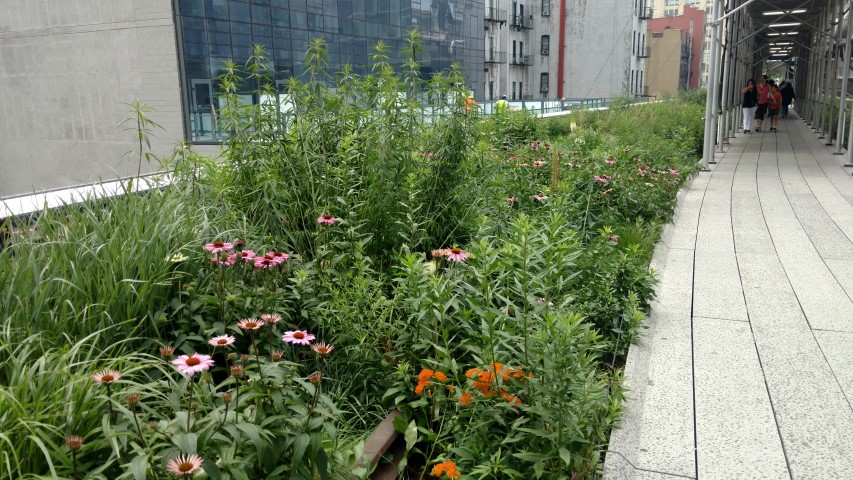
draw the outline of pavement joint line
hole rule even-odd
[[[788,203],[796,219],[809,241],[821,260],[821,262],[833,277],[849,300],[853,303],[853,299],[845,288],[844,288],[842,283],[833,271],[826,262],[826,260],[819,250],[818,250],[811,237],[806,229],[803,225],[800,217],[793,208],[789,199]],[[811,186],[808,182],[803,174],[799,159],[795,151],[794,153],[794,161],[795,161],[801,176],[805,185],[809,190],[809,191],[816,202],[821,208],[826,215],[832,222],[839,231],[847,238],[849,242],[853,243],[853,242],[840,227],[832,216],[826,209],[814,193],[814,191]],[[809,153],[803,152],[803,154],[809,154],[814,160],[815,158],[815,163],[819,165],[815,156],[814,151],[808,144],[809,144],[802,135],[802,132],[797,129],[797,132],[803,140],[805,145],[809,147]],[[841,194],[830,180],[823,168],[819,169],[823,175],[835,189],[839,196],[841,196]],[[803,314],[804,314],[809,325],[810,329],[814,330],[804,310],[803,309]],[[785,197],[788,198],[788,194],[785,188],[785,184],[786,183],[782,182],[782,188],[785,193]],[[824,359],[829,363],[824,354]],[[793,152],[793,144],[791,149]],[[851,405],[851,409],[853,409],[853,405]],[[835,375],[834,370],[832,375]],[[788,137],[790,141],[790,134]],[[797,297],[798,301],[799,303],[799,297]],[[794,292],[796,297],[796,290],[795,292]],[[802,305],[800,305],[800,306],[802,310]],[[823,352],[821,347],[822,354]],[[836,381],[838,380],[836,377]],[[850,403],[848,400],[848,404]],[[772,234],[771,239],[772,241]],[[775,243],[774,248],[775,250]],[[784,263],[783,268],[784,270]],[[830,367],[831,370],[831,364]]]
[[[628,458],[619,451],[611,450],[608,449],[603,452],[606,454],[616,454],[624,460],[633,470],[654,473],[678,478],[682,478],[687,479],[696,480],[696,477],[687,476],[658,470],[643,468],[635,466]]]
[[[735,258],[741,285],[741,292],[746,310],[747,317],[753,345],[760,369],[762,374],[765,390],[770,406],[776,428],[776,432],[779,439],[789,478],[793,479],[793,475],[784,438],[779,424],[779,420],[771,392],[768,384],[766,372],[764,366],[758,346],[755,333],[753,326],[745,291],[743,287],[743,279],[738,255],[736,250]],[[769,238],[777,257],[781,265],[772,235],[767,224],[763,206],[761,202],[761,190],[758,183],[758,167],[756,164],[756,182],[758,202],[765,228],[767,229]],[[761,155],[761,147],[757,153],[759,162]],[[776,158],[778,173],[778,154]],[[762,145],[764,138],[762,136]],[[734,223],[732,227],[734,231]]]
[[[702,315],[696,315],[694,318],[706,320],[724,321],[729,322],[735,322],[739,324],[748,323],[750,322],[747,320],[739,319],[725,318],[717,317]]]

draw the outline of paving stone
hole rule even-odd
[[[849,404],[853,404],[853,333],[843,332],[821,331],[813,331],[814,335],[838,382]]]
[[[748,321],[738,270],[737,260],[733,253],[724,254],[718,251],[710,251],[703,255],[698,249],[695,261],[694,284],[694,298],[693,303],[694,315],[704,317],[744,321]]]
[[[782,446],[764,381],[763,374],[756,352],[749,323],[694,317],[695,379],[698,478],[748,478],[785,479],[789,477]]]

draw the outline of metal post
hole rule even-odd
[[[840,38],[843,12],[842,5],[842,0],[835,0],[836,12],[833,18],[838,20],[835,25],[833,37],[834,38],[831,43],[832,47],[828,50],[832,53],[832,60],[831,76],[827,81],[829,86],[828,113],[824,130],[826,138],[825,145],[829,146],[832,145],[834,132],[831,122],[834,116],[835,101],[837,93],[838,56],[840,52],[838,39]]]
[[[821,55],[819,85],[819,89],[817,113],[818,117],[815,125],[817,126],[816,133],[818,133],[818,138],[824,138],[824,134],[826,111],[826,93],[828,89],[829,75],[828,75],[830,56],[828,52],[829,44],[827,36],[822,36],[821,47],[819,54]],[[824,29],[826,24],[831,23],[832,13],[831,7],[826,9],[825,20],[818,28]]]
[[[727,125],[729,100],[730,92],[729,93],[730,83],[729,78],[731,66],[730,61],[732,50],[731,34],[732,30],[731,18],[725,21],[726,29],[726,44],[723,52],[724,60],[722,76],[721,95],[721,110],[722,114],[719,121],[717,136],[717,152],[724,153],[724,142],[726,138],[725,133]],[[722,28],[723,22],[719,22],[718,26]]]
[[[707,170],[710,163],[716,163],[714,160],[714,138],[716,123],[716,108],[719,95],[718,80],[719,82],[719,65],[720,61],[719,54],[720,33],[721,23],[719,23],[712,29],[711,36],[711,43],[710,64],[706,100],[705,130],[703,154],[703,170]],[[712,18],[716,19],[721,16],[721,0],[714,0],[712,14]]]
[[[851,57],[850,45],[853,38],[853,24],[850,23],[853,18],[853,0],[848,0],[847,27],[846,41],[843,45],[843,59],[840,101],[838,115],[837,119],[836,146],[834,154],[841,155],[843,146],[842,137],[844,131],[847,109],[847,86],[848,86]]]

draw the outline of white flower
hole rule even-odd
[[[166,258],[166,261],[173,263],[179,263],[188,260],[189,257],[186,256],[180,253],[176,253],[176,254]]]

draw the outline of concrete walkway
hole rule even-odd
[[[739,134],[711,172],[702,173],[681,191],[673,224],[668,225],[652,260],[661,280],[647,330],[630,351],[626,371],[630,390],[622,427],[612,433],[605,469],[606,479],[670,480],[680,478],[723,479],[853,479],[853,247],[853,176],[841,166],[843,161],[794,115],[779,122],[779,133]]]

